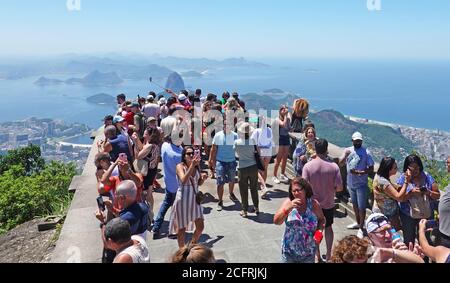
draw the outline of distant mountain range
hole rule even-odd
[[[151,56],[141,55],[124,55],[113,53],[106,56],[100,56],[69,54],[42,59],[37,59],[26,63],[22,61],[15,64],[0,65],[0,79],[9,79],[13,80],[36,76],[63,75],[73,75],[93,72],[95,70],[105,73],[116,72],[122,79],[139,80],[148,79],[150,76],[156,79],[166,79],[173,71],[173,69],[190,70],[185,72],[185,76],[198,77],[200,73],[206,70],[216,69],[249,67],[254,68],[265,68],[270,66],[261,63],[249,61],[243,58],[231,58],[220,61],[203,58],[196,59],[175,57],[163,57],[155,55]]]
[[[87,87],[96,86],[106,86],[119,85],[124,81],[114,72],[106,73],[102,73],[98,71],[94,71],[81,78],[72,78],[65,80],[54,79],[50,79],[45,77],[41,77],[36,81],[34,83],[41,86],[46,86],[64,83],[67,84],[80,84]]]

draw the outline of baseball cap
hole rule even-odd
[[[163,97],[159,99],[159,103],[161,104],[165,104],[166,103],[166,99]]]
[[[140,106],[137,102],[133,102],[130,107],[139,107]]]
[[[183,93],[179,95],[178,98],[179,101],[183,101],[187,98],[185,94],[184,95]]]
[[[361,140],[362,142],[363,138],[363,137],[361,133],[359,132],[355,132],[352,136],[352,140]]]
[[[157,120],[156,119],[155,117],[150,117],[147,119],[147,123],[149,123]]]
[[[389,220],[388,219],[384,214],[380,213],[372,213],[367,219],[365,223],[365,228],[366,226],[367,233],[369,233],[373,232],[379,228],[389,224]]]
[[[113,123],[115,123],[113,124],[123,122],[125,119],[123,117],[119,116],[115,116],[113,119]]]

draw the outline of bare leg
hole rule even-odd
[[[280,165],[282,157],[281,159],[281,148],[280,148],[277,156],[275,164],[273,173],[274,177],[277,177],[278,173],[278,169]]]
[[[269,157],[264,157],[263,160],[263,162],[265,170],[263,172],[263,176],[262,174],[264,182],[268,181],[267,180],[268,170],[268,168],[270,161],[271,158]]]
[[[217,188],[218,195],[219,201],[219,202],[223,200],[224,189],[224,185],[219,185]]]
[[[326,259],[328,262],[331,258],[332,246],[334,238],[334,233],[332,227],[332,226],[325,228],[325,236],[327,253],[326,254]]]
[[[185,246],[185,234],[186,228],[180,228],[179,230],[178,228],[177,238],[178,244],[180,248],[184,246]]]
[[[198,218],[200,219],[195,220],[195,230],[192,238],[191,243],[197,243],[204,229],[204,220],[202,218]]]
[[[287,147],[283,146],[282,156],[281,171],[282,174],[285,175],[286,167],[287,162],[288,154],[289,147]]]
[[[232,194],[234,190],[235,182],[233,181],[234,182],[230,182],[229,185],[229,193]],[[223,196],[223,193],[222,194]]]

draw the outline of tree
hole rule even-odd
[[[29,176],[40,171],[44,168],[45,162],[41,155],[41,151],[39,146],[30,144],[30,145],[24,148],[17,149],[8,151],[8,155],[0,156],[0,174],[2,174],[13,166],[16,165],[22,165],[26,175]]]

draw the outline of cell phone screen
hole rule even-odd
[[[100,196],[98,197],[97,198],[97,202],[98,208],[102,211],[106,210],[105,209],[105,206],[103,200],[104,199]]]

